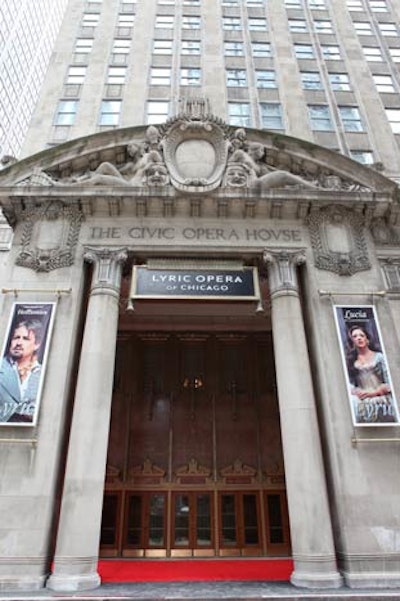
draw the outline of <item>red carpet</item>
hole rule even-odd
[[[202,581],[231,580],[244,581],[248,580],[259,581],[288,581],[293,569],[293,562],[289,559],[238,559],[232,560],[220,559],[200,560],[196,559],[190,560],[150,560],[142,559],[140,560],[100,560],[98,564],[99,573],[103,582],[156,582],[179,581]]]

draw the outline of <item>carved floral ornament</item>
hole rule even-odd
[[[157,189],[171,187],[181,192],[197,194],[211,191],[219,187],[230,189],[250,188],[261,192],[271,189],[293,188],[314,190],[355,191],[369,190],[370,186],[342,174],[333,164],[328,166],[326,159],[319,162],[313,158],[316,150],[310,151],[304,150],[301,155],[286,149],[285,144],[278,136],[264,135],[269,144],[262,143],[262,131],[257,141],[249,139],[246,130],[234,128],[212,115],[198,113],[178,116],[157,127],[152,125],[147,128],[143,138],[135,138],[115,147],[115,153],[110,146],[94,149],[86,155],[79,154],[42,169],[35,168],[14,183],[21,186],[116,186]],[[371,170],[365,181],[372,181]]]

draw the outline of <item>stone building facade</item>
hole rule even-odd
[[[99,583],[98,557],[293,557],[292,584],[303,587],[396,587],[400,585],[398,469],[400,371],[397,360],[400,344],[398,186],[379,172],[313,143],[271,132],[234,127],[205,112],[203,102],[186,104],[186,111],[162,125],[111,130],[63,144],[26,158],[1,172],[0,203],[14,233],[11,250],[2,256],[1,335],[4,342],[1,375],[1,528],[0,587],[4,590],[49,589],[68,592],[97,587]],[[15,342],[17,330],[27,346],[31,342],[30,363],[22,367],[23,344]],[[37,391],[27,399],[28,380],[40,368]],[[11,400],[5,391],[18,373],[19,386]],[[39,336],[27,320],[34,317],[46,331]],[[11,364],[14,376],[6,375],[6,362]]]

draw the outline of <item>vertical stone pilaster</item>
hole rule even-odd
[[[311,372],[297,280],[297,266],[305,261],[304,255],[297,252],[265,252],[264,259],[268,266],[272,311],[272,325],[282,438],[293,557],[295,569],[291,577],[292,584],[300,587],[317,588],[338,588],[343,580],[337,570],[332,529],[317,418]]]
[[[70,592],[94,588],[100,584],[97,568],[110,416],[118,319],[118,306],[122,264],[126,257],[125,249],[87,247],[84,259],[94,264],[94,269],[87,311],[75,397],[63,492],[53,572],[47,583],[47,587],[56,591]]]

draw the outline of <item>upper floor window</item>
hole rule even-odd
[[[172,40],[154,40],[153,45],[153,53],[156,54],[168,55],[172,54],[173,43]]]
[[[346,106],[339,106],[338,108],[343,127],[345,131],[350,132],[360,132],[364,130],[359,111],[358,107]]]
[[[341,55],[339,46],[332,46],[322,45],[321,48],[322,54],[324,59],[329,60],[341,60]]]
[[[60,100],[58,104],[57,111],[55,117],[54,124],[58,126],[70,126],[74,124],[75,119],[78,107],[78,100]]]
[[[315,58],[313,46],[312,45],[300,44],[294,44],[294,52],[297,59],[311,59]]]
[[[362,47],[365,59],[369,62],[381,62],[383,61],[383,57],[380,48],[376,47],[364,47],[366,46]]]
[[[100,18],[101,17],[97,14],[89,14],[85,13],[82,18],[82,26],[85,27],[94,27],[98,25]]]
[[[308,108],[309,117],[312,130],[317,131],[333,131],[333,126],[330,114],[329,107],[326,105],[309,105]]]
[[[152,67],[150,73],[150,85],[164,85],[168,86],[171,82],[171,68],[158,68]]]
[[[322,10],[326,9],[326,7],[325,0],[308,0],[308,4],[311,9],[316,10]]]
[[[319,72],[312,72],[301,72],[301,76],[302,84],[303,89],[314,90],[320,90],[324,88],[322,84],[321,79]]]
[[[361,36],[362,35],[372,35],[372,28],[370,23],[368,22],[360,21],[362,22],[353,22],[353,25],[357,34]]]
[[[370,0],[369,4],[372,11],[375,12],[388,12],[388,8],[385,0]]]
[[[347,0],[347,7],[349,11],[354,12],[360,12],[364,10],[362,2],[362,0]]]
[[[334,34],[333,29],[331,21],[323,20],[314,20],[314,28],[317,33]]]
[[[135,2],[123,1],[120,6],[120,11],[123,13],[133,13],[135,9]]]
[[[113,63],[117,63],[122,64],[127,62],[127,58],[130,52],[131,44],[131,40],[123,39],[115,39],[113,43],[112,52],[112,59]]]
[[[395,90],[393,80],[391,76],[389,75],[374,74],[372,76],[376,87],[379,92],[386,92],[391,93],[395,92]]]
[[[385,108],[385,112],[390,124],[393,133],[398,134],[400,134],[400,108]]]
[[[250,7],[259,7],[264,5],[264,0],[246,0],[246,5]]]
[[[133,27],[135,18],[135,15],[131,14],[120,14],[118,15],[117,26],[120,27]]]
[[[200,55],[201,49],[201,45],[200,41],[193,41],[183,40],[181,43],[181,54],[184,55]]]
[[[174,16],[170,15],[157,15],[156,18],[155,24],[155,28],[164,28],[169,29],[173,27],[174,23]]]
[[[228,120],[231,125],[238,126],[247,127],[251,126],[250,104],[248,103],[232,102],[228,104]]]
[[[285,0],[285,2],[284,3],[287,8],[293,8],[297,9],[298,8],[302,8],[302,0]]]
[[[86,76],[87,67],[74,67],[72,66],[68,68],[66,83],[69,84],[81,84],[83,83]]]
[[[267,29],[267,23],[266,19],[262,18],[249,18],[248,20],[248,24],[249,30],[254,31],[266,31]]]
[[[238,17],[223,17],[222,23],[224,31],[225,30],[241,30],[242,28],[241,19]]]
[[[244,47],[243,42],[229,42],[225,41],[224,44],[224,54],[227,56],[243,56],[244,54]]]
[[[166,121],[168,117],[169,113],[169,101],[149,100],[147,103],[147,124],[153,124],[162,123]]]
[[[289,19],[288,21],[289,31],[293,33],[301,33],[306,32],[308,31],[307,24],[305,20],[297,19]]]
[[[398,35],[398,31],[397,26],[395,23],[388,23],[380,22],[382,23],[378,23],[379,28],[382,35],[385,36],[396,36]]]
[[[394,62],[400,62],[400,48],[389,48],[389,52],[391,57]]]
[[[123,84],[125,83],[126,73],[126,67],[116,67],[112,66],[108,68],[107,80],[107,84]]]
[[[183,0],[183,5],[186,6],[193,6],[200,7],[200,0]]]
[[[122,100],[103,100],[101,104],[99,124],[103,126],[115,126],[119,125],[120,116],[122,105]]]
[[[239,0],[222,0],[222,6],[239,6]]]
[[[226,69],[227,87],[233,87],[237,86],[239,87],[243,87],[247,86],[247,78],[245,70],[237,69]]]
[[[275,71],[271,70],[255,70],[256,80],[256,84],[258,88],[277,88],[276,75]]]
[[[251,44],[253,57],[257,57],[268,58],[272,57],[272,52],[271,43],[253,42]]]
[[[185,29],[198,29],[200,28],[201,20],[200,16],[196,16],[184,15],[182,18],[182,28]]]
[[[181,71],[180,81],[180,85],[185,86],[197,86],[201,84],[201,69],[197,68],[182,68]]]
[[[373,163],[374,161],[373,151],[359,150],[350,150],[350,157],[360,163],[369,165]]]
[[[77,39],[75,45],[75,52],[78,53],[86,54],[91,52],[93,47],[93,39],[87,38],[83,38],[81,39]]]
[[[329,73],[329,79],[332,90],[339,91],[350,91],[350,86],[349,77],[347,73]]]
[[[260,108],[261,118],[262,127],[266,129],[275,130],[280,130],[284,129],[283,117],[282,112],[282,108],[280,103],[272,102],[263,102],[259,104]]]

